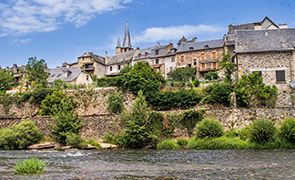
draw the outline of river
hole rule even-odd
[[[172,179],[295,179],[295,150],[197,150],[180,150],[174,151],[142,150],[98,150],[94,151],[82,151],[72,152],[50,151],[0,151],[0,175],[1,179],[25,179],[29,180],[36,179],[47,179],[52,180],[67,179],[71,180],[78,179]],[[39,158],[47,162],[48,165],[45,173],[40,175],[22,176],[14,174],[13,169],[14,165],[18,162],[31,157]]]

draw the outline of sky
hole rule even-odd
[[[105,56],[106,50],[109,56],[115,54],[115,47],[119,37],[122,43],[126,22],[128,22],[131,37],[131,41],[133,48],[139,47],[142,48],[152,46],[158,42],[164,44],[171,42],[175,45],[180,38],[184,36],[188,39],[195,37],[200,41],[216,39],[221,39],[226,32],[229,24],[234,25],[261,21],[266,15],[277,24],[288,24],[289,27],[295,27],[295,0],[289,0],[179,0],[0,0],[0,65],[2,68],[16,64],[19,66],[27,63],[29,57],[37,57],[37,59],[44,59],[50,68],[59,66],[64,62],[72,63],[77,61],[77,57],[81,56],[85,52],[92,52],[98,55]]]

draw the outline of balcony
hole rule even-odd
[[[216,68],[211,67],[208,67],[204,68],[199,68],[199,71],[202,72],[216,71],[218,69]]]

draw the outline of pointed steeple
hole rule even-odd
[[[121,47],[120,38],[118,38],[117,43],[117,44],[116,48]]]
[[[124,39],[122,47],[125,48],[132,48],[131,43],[130,35],[128,27],[128,22],[126,22],[125,32],[124,37]]]

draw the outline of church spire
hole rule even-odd
[[[122,47],[125,48],[132,48],[131,43],[130,35],[128,27],[128,22],[126,22],[125,32],[124,37],[124,39]]]
[[[116,48],[121,47],[120,38],[118,38],[117,43],[117,44]]]

